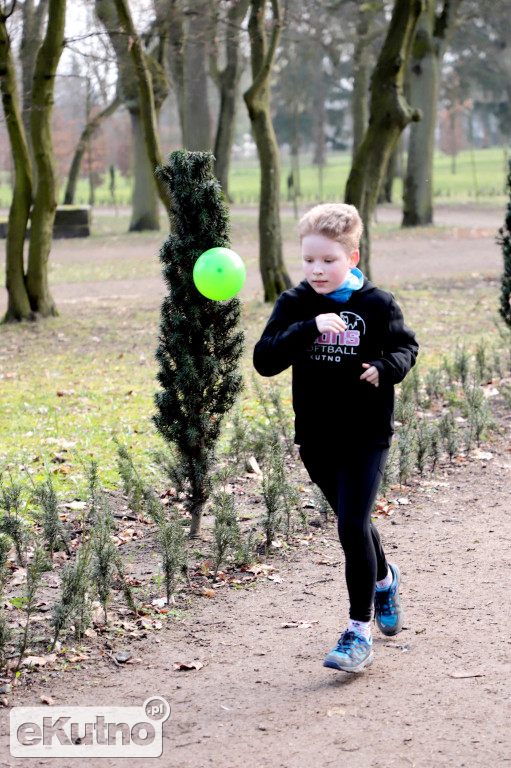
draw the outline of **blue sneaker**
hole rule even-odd
[[[374,602],[375,610],[375,619],[380,630],[385,636],[392,636],[397,634],[402,630],[404,621],[404,615],[400,603],[399,588],[401,576],[398,566],[388,563],[393,575],[393,580],[391,586],[387,589],[376,589]]]
[[[373,659],[372,638],[368,639],[358,632],[346,630],[341,636],[336,646],[328,656],[324,660],[323,666],[343,671],[356,673],[373,663]]]

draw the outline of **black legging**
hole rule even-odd
[[[380,447],[356,447],[348,443],[345,447],[328,450],[320,446],[304,445],[300,446],[300,454],[312,481],[319,486],[338,517],[339,538],[345,554],[346,579],[350,603],[350,619],[367,622],[371,620],[376,580],[383,580],[387,574],[388,567],[379,535],[371,519],[371,514],[386,463],[389,449]]]

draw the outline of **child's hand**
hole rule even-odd
[[[367,369],[360,377],[361,380],[366,380],[370,383],[377,387],[379,386],[379,371],[375,366],[365,363],[361,366],[366,369]]]
[[[347,326],[340,316],[334,313],[328,313],[315,316],[316,324],[320,333],[331,332],[336,333],[340,333],[346,330]]]

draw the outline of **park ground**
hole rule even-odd
[[[405,629],[396,638],[384,638],[375,627],[375,660],[373,666],[357,676],[322,668],[322,661],[345,627],[348,608],[343,576],[343,559],[333,522],[311,515],[309,531],[265,561],[263,569],[234,588],[218,587],[194,600],[178,621],[162,621],[160,630],[106,639],[102,657],[97,656],[98,638],[76,653],[80,663],[37,669],[6,695],[8,706],[0,710],[0,766],[147,766],[148,759],[13,759],[9,754],[9,706],[42,705],[41,695],[59,705],[138,705],[155,694],[165,697],[173,710],[164,728],[162,767],[293,768],[340,766],[351,768],[455,768],[511,765],[511,644],[507,627],[508,583],[506,571],[511,556],[509,502],[511,462],[510,418],[504,403],[497,397],[494,414],[500,430],[461,461],[443,461],[435,473],[389,492],[393,512],[376,520],[390,560],[398,563],[403,574],[402,599],[406,614]],[[497,314],[501,256],[494,239],[504,209],[446,206],[437,211],[435,228],[401,232],[398,208],[380,208],[373,243],[373,278],[395,291],[424,348],[424,366],[463,339],[491,341]],[[121,230],[114,236],[56,242],[52,255],[54,293],[62,317],[31,329],[2,328],[3,364],[22,389],[29,366],[28,354],[37,347],[73,357],[73,325],[85,328],[93,344],[110,344],[110,360],[125,354],[129,361],[151,358],[163,285],[158,273],[157,251],[162,236],[126,236]],[[254,211],[247,208],[233,216],[233,247],[245,257],[249,275],[243,294],[251,324],[247,329],[249,342],[254,341],[268,311],[261,301]],[[284,223],[286,260],[294,280],[301,279],[294,234],[295,224],[288,210]],[[255,504],[257,477],[241,477],[238,489]],[[297,461],[289,463],[290,472],[307,492],[308,479]],[[133,664],[118,666],[111,657],[119,650],[131,651]],[[36,435],[25,438],[34,452]],[[114,319],[122,330],[113,338]],[[176,670],[183,663],[196,668]]]

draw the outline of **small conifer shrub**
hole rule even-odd
[[[10,537],[14,543],[17,561],[20,566],[25,566],[26,556],[25,550],[28,538],[28,526],[23,514],[26,507],[26,503],[23,499],[23,487],[19,484],[14,483],[11,478],[10,484],[6,483],[0,473],[0,511],[4,513],[0,515],[0,532]]]
[[[162,388],[155,396],[157,412],[154,419],[158,431],[174,451],[174,474],[185,479],[191,521],[190,536],[199,535],[203,508],[211,492],[211,473],[214,460],[214,452],[225,414],[232,408],[242,387],[242,379],[238,367],[243,347],[243,334],[239,331],[240,303],[237,297],[226,301],[210,301],[200,294],[193,281],[193,268],[200,255],[211,247],[229,247],[229,227],[227,207],[217,181],[213,175],[213,157],[212,153],[179,151],[171,153],[168,164],[157,169],[160,176],[168,184],[171,194],[171,216],[174,228],[159,252],[168,293],[162,304],[159,341],[156,357],[159,364],[158,380]]]
[[[47,559],[47,555],[43,548],[37,543],[36,543],[31,561],[27,565],[26,581],[23,594],[20,601],[20,606],[24,613],[25,625],[18,644],[19,655],[15,673],[18,671],[30,639],[31,620],[32,614],[36,611],[37,599],[37,593],[41,584],[43,572],[49,569],[50,565]]]
[[[49,554],[50,562],[52,561],[54,551],[63,546],[66,550],[68,555],[70,554],[67,542],[67,536],[58,511],[58,498],[50,475],[46,480],[35,488],[35,496],[41,511],[40,521],[42,526],[42,532]]]

